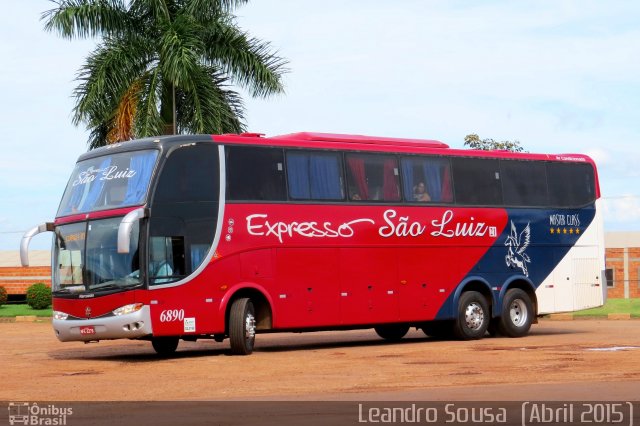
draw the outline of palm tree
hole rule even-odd
[[[73,113],[73,124],[84,123],[91,131],[88,143],[91,148],[129,139],[160,134],[185,133],[237,133],[245,130],[243,102],[239,94],[231,88],[235,84],[245,89],[254,97],[265,97],[283,92],[282,78],[287,61],[276,54],[268,43],[251,37],[237,26],[232,11],[247,0],[51,0],[58,6],[42,14],[46,30],[56,32],[67,39],[100,37],[101,41],[87,59],[77,75],[79,84],[74,91],[76,102]]]

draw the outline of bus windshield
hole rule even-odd
[[[149,184],[158,154],[158,150],[142,150],[144,151],[127,152],[93,158],[78,162],[67,185],[64,195],[57,214],[57,217],[100,210],[130,206],[141,205],[145,200]]]
[[[122,217],[99,220],[70,224],[57,227],[54,259],[55,265],[53,284],[53,292],[62,293],[82,293],[88,291],[115,290],[133,287],[140,284],[138,244],[139,246],[139,225],[135,224],[132,233],[129,254],[121,254],[117,252],[117,237],[118,229]]]

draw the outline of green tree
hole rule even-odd
[[[96,37],[101,40],[79,71],[77,78],[79,84],[74,91],[76,102],[73,113],[73,124],[84,123],[91,132],[88,143],[91,148],[139,137],[177,133],[237,133],[245,130],[243,101],[238,93],[232,89],[232,84],[244,88],[254,97],[265,97],[284,92],[282,80],[287,61],[276,54],[268,43],[251,37],[239,28],[232,13],[234,9],[249,0],[51,0],[58,6],[41,14],[46,29],[68,39]]]
[[[484,150],[506,150],[516,152],[525,152],[519,141],[496,141],[493,139],[482,139],[476,134],[470,134],[464,137],[464,145],[470,147],[471,149]]]

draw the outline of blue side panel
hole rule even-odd
[[[494,244],[460,282],[455,291],[452,291],[436,316],[440,320],[454,318],[458,299],[465,285],[473,280],[487,283],[493,288],[501,288],[516,278],[521,278],[529,282],[537,289],[569,251],[592,222],[595,216],[595,204],[588,207],[577,209],[542,210],[536,209],[507,209],[508,219],[505,228]],[[492,291],[494,298],[494,311],[500,312],[501,302],[496,291]],[[504,288],[500,294],[504,294]]]

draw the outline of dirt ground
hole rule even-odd
[[[532,327],[531,335],[521,339],[491,338],[468,342],[435,340],[414,329],[401,343],[385,343],[371,330],[295,334],[291,333],[258,335],[255,352],[249,356],[229,356],[227,342],[200,341],[195,343],[181,342],[175,357],[168,359],[158,358],[147,341],[107,341],[91,344],[57,342],[49,323],[0,323],[0,400],[85,401],[312,400],[516,400],[520,399],[557,400],[640,400],[640,321],[600,321],[596,320],[562,321],[544,320]]]

